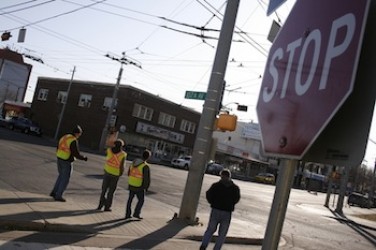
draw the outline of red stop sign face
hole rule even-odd
[[[347,98],[352,92],[370,1],[366,0],[306,0],[297,1],[288,18],[279,33],[270,50],[265,70],[257,106],[257,112],[261,130],[263,147],[266,154],[284,157],[301,159],[315,140]]]

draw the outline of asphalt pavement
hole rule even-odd
[[[134,219],[125,220],[125,204],[115,204],[111,212],[97,211],[96,205],[68,197],[66,202],[57,202],[47,195],[33,193],[4,190],[0,190],[0,249],[113,249],[198,249],[209,218],[209,213],[197,213],[198,223],[190,226],[186,221],[176,218],[177,208],[153,199],[146,199],[142,214],[143,220]],[[252,227],[249,222],[233,218],[224,249],[261,249],[264,233],[266,227]],[[339,222],[344,221],[364,226],[376,231],[376,222],[359,218],[358,214],[376,214],[376,209],[364,209],[356,207],[344,207],[342,216],[336,215]],[[312,209],[325,215],[334,213],[324,206],[310,207],[306,206],[307,212]],[[279,243],[282,248],[285,243],[282,236]]]

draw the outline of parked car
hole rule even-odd
[[[364,208],[368,208],[368,207],[372,208],[376,207],[376,198],[375,196],[373,201],[369,201],[369,199],[368,194],[363,194],[355,192],[353,192],[348,196],[348,200],[347,202],[349,206],[353,206],[355,205]]]
[[[219,175],[222,170],[224,169],[223,165],[220,164],[215,162],[209,162],[206,166],[206,173],[210,174]]]
[[[275,176],[273,174],[269,173],[260,173],[256,175],[254,180],[257,182],[268,184],[274,184],[275,182]]]
[[[176,168],[179,168],[188,170],[190,166],[191,160],[191,156],[184,156],[182,157],[181,157],[174,159],[171,161],[171,165]]]
[[[0,127],[7,127],[8,125],[9,119],[5,118],[1,115],[0,116]]]
[[[12,117],[9,121],[7,125],[8,128],[12,130],[19,130],[27,134],[34,134],[40,136],[42,135],[42,131],[38,124],[34,122],[27,118],[21,117]]]

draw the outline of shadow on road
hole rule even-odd
[[[337,213],[335,210],[329,209],[332,213],[334,215],[333,219],[335,219],[341,223],[345,224],[361,235],[363,237],[371,243],[376,247],[376,235],[373,234],[366,230],[375,231],[376,231],[376,228],[375,228],[365,225],[358,223],[352,220],[347,218],[345,215]]]

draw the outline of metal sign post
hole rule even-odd
[[[262,246],[262,250],[276,250],[278,247],[280,237],[287,208],[290,193],[293,182],[294,176],[295,171],[298,165],[298,160],[284,160],[282,165],[280,169],[280,173],[278,176],[272,206]]]

